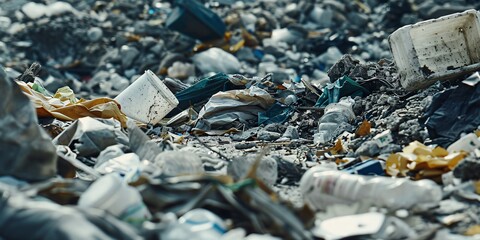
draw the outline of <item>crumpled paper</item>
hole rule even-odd
[[[72,121],[84,117],[94,117],[107,119],[110,118],[115,118],[121,123],[123,127],[126,127],[126,118],[125,114],[121,112],[119,104],[115,100],[108,98],[99,98],[91,100],[87,100],[81,99],[77,101],[72,92],[66,88],[62,88],[52,97],[46,96],[32,89],[31,86],[26,83],[18,81],[17,83],[25,94],[28,96],[33,103],[37,113],[38,117],[51,117],[66,121]]]

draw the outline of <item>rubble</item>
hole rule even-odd
[[[0,111],[0,153],[5,154],[0,163],[0,216],[0,238],[34,238],[163,239],[354,239],[475,239],[479,237],[480,188],[478,173],[480,147],[477,92],[479,79],[476,45],[479,3],[470,0],[388,1],[189,0],[165,1],[74,1],[70,0],[30,1],[0,1],[0,65],[0,91],[4,97]]]

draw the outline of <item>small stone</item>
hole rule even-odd
[[[274,141],[280,138],[281,136],[281,134],[280,133],[265,131],[266,130],[261,130],[257,135],[257,139],[263,141]]]
[[[97,27],[93,27],[88,30],[87,35],[90,41],[92,42],[96,42],[100,40],[103,36],[103,32],[101,28]]]
[[[249,149],[257,146],[257,144],[255,142],[243,142],[235,144],[234,148],[240,150]]]
[[[366,141],[356,150],[356,154],[360,155],[361,156],[373,157],[379,154],[380,153],[380,149],[375,141]]]
[[[292,140],[295,139],[299,139],[299,137],[298,128],[293,126],[288,126],[287,129],[282,136],[282,138],[287,138]]]
[[[127,46],[129,45],[125,45],[121,47],[120,53],[122,64],[123,67],[126,68],[130,67],[134,61],[140,53],[135,47]]]

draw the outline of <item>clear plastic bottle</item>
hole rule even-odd
[[[300,188],[304,197],[306,202],[315,209],[325,209],[328,205],[337,204],[349,204],[362,201],[381,207],[385,207],[392,210],[403,209],[408,209],[418,204],[438,204],[442,198],[442,190],[437,184],[430,180],[424,180],[414,181],[407,179],[393,178],[378,176],[373,177],[369,176],[354,175],[347,173],[336,171],[318,171],[318,169],[311,169],[305,173],[300,182]]]
[[[330,141],[336,137],[336,133],[342,133],[336,129],[340,128],[342,126],[348,126],[351,121],[355,118],[352,108],[354,101],[351,97],[341,99],[339,103],[333,103],[326,106],[324,115],[319,119],[318,133],[314,134],[315,143],[325,143]]]

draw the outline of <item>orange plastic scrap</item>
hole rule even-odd
[[[371,123],[369,121],[365,120],[360,124],[360,125],[356,131],[355,134],[357,136],[366,136],[370,134],[371,128]]]
[[[413,141],[415,142],[412,142],[402,150],[405,153],[411,153],[417,155],[428,155],[433,156],[432,151],[432,149],[417,141]]]
[[[413,154],[403,153],[394,153],[396,154],[391,154],[388,158],[386,162],[386,173],[391,176],[406,176],[406,175],[409,171],[408,167],[407,169],[408,164],[416,160],[417,156]]]
[[[465,232],[464,235],[469,236],[474,236],[480,234],[480,225],[472,225],[474,226],[470,226]]]
[[[344,152],[344,148],[341,140],[339,137],[336,142],[334,146],[333,147],[329,149],[332,154],[339,154],[343,152]]]
[[[445,173],[445,171],[441,169],[426,169],[418,172],[416,176],[418,179],[425,178],[432,178],[440,176]]]
[[[114,118],[120,122],[125,128],[127,119],[124,113],[121,112],[119,104],[115,100],[108,98],[99,98],[91,100],[84,100],[82,99],[75,103],[69,103],[63,102],[59,99],[46,96],[33,90],[30,86],[23,82],[17,82],[24,93],[28,96],[35,107],[38,117],[52,117],[66,121],[72,121],[83,117]]]
[[[445,157],[450,154],[449,153],[446,149],[445,149],[441,147],[435,147],[432,151],[433,156],[438,157]]]
[[[449,170],[453,170],[461,160],[463,160],[467,155],[468,154],[464,152],[461,152],[457,153],[453,153],[446,156],[445,159],[446,160],[448,161],[448,168]]]
[[[435,179],[439,177],[443,174],[452,170],[462,159],[466,157],[466,153],[462,152],[458,153],[449,153],[446,149],[439,147],[431,148],[417,141],[414,141],[404,148],[403,152],[390,155],[386,162],[387,170],[386,168],[387,174],[394,176],[406,176],[409,171],[415,173],[415,178],[418,179],[426,178]]]
[[[476,194],[480,194],[480,181],[474,181],[473,183],[475,188],[475,192]]]
[[[448,161],[445,159],[437,158],[433,158],[432,160],[426,161],[428,170],[429,169],[436,169],[447,168],[448,166]]]

